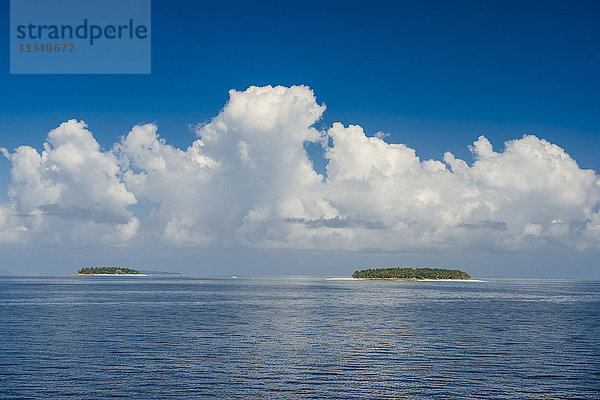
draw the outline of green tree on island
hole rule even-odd
[[[459,270],[455,270],[436,268],[419,268],[415,269],[411,268],[379,268],[377,269],[366,269],[354,272],[352,276],[354,278],[381,279],[470,279],[471,277],[465,272]]]
[[[136,270],[128,268],[114,267],[83,267],[77,272],[80,274],[139,274],[140,272]]]

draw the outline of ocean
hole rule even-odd
[[[140,277],[0,276],[0,399],[17,399],[387,399],[600,399],[600,281],[491,280],[484,282],[329,281],[322,278],[214,278],[172,275]]]

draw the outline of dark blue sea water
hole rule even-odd
[[[8,276],[0,278],[0,399],[192,399],[196,398],[241,399],[383,399],[387,398],[428,399],[600,399],[600,281],[547,281],[431,282],[331,281],[320,279],[210,279],[194,277],[77,277]]]

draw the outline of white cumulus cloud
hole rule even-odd
[[[474,160],[464,161],[447,152],[442,160],[423,160],[408,145],[388,143],[383,132],[368,137],[360,126],[336,124],[321,132],[313,127],[325,110],[308,86],[278,87],[265,86],[230,92],[230,100],[210,122],[196,126],[197,139],[186,150],[173,147],[159,136],[156,124],[136,126],[108,151],[102,151],[83,121],[70,120],[49,133],[42,153],[27,145],[4,153],[12,163],[12,180],[9,190],[9,202],[0,206],[0,242],[43,242],[79,246],[92,243],[188,246],[232,246],[334,250],[424,251],[435,248],[512,250],[557,248],[570,249],[598,249],[600,242],[600,179],[594,170],[583,170],[562,148],[530,134],[506,143],[498,153],[483,135],[469,147]],[[305,149],[306,142],[323,147],[327,167],[325,176],[316,172]]]
[[[135,235],[139,221],[127,207],[137,202],[135,196],[127,190],[120,177],[121,172],[116,159],[111,152],[102,152],[85,123],[71,119],[50,132],[41,153],[29,146],[18,147],[13,153],[3,151],[12,163],[12,180],[9,190],[10,203],[3,205],[3,214],[9,214],[8,223],[4,217],[6,230],[33,242],[85,244],[98,241],[117,244]]]

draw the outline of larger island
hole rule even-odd
[[[138,271],[133,269],[113,266],[114,267],[82,267],[78,272],[79,275],[89,275],[100,276],[104,275],[113,276],[148,276],[143,274]]]
[[[355,271],[351,278],[368,279],[382,279],[405,280],[469,280],[472,278],[465,272],[458,270],[435,268],[379,268],[375,269],[367,269]]]

